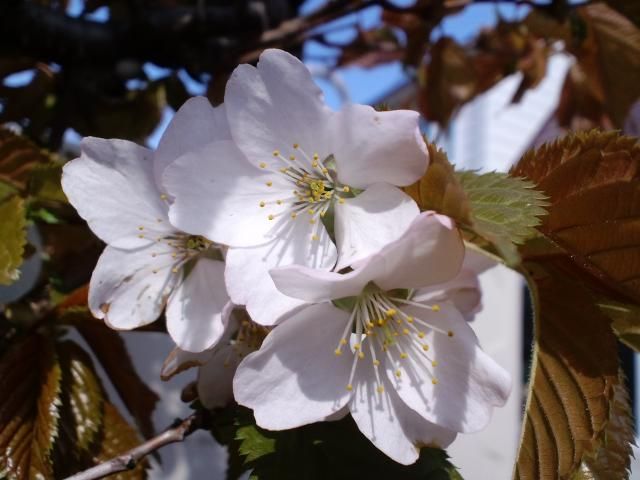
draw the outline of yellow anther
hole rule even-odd
[[[138,229],[139,230],[141,231],[145,229],[144,228],[143,226],[139,226]]]
[[[326,215],[326,211],[322,211],[321,213],[320,211],[320,217],[324,218]]]
[[[418,332],[418,337],[422,339],[423,338],[424,338],[426,334],[423,332]]]
[[[414,317],[410,316],[409,315],[406,319],[409,324],[410,322],[410,324],[414,322]]]
[[[273,185],[272,181],[267,181],[266,184],[266,186],[271,187]]]
[[[373,322],[369,321],[366,323],[367,327],[371,328],[375,327],[374,326]]]
[[[290,215],[292,219],[295,219],[297,217],[297,213],[296,212],[292,212]]]
[[[287,167],[283,167],[278,170],[282,173],[286,173],[288,172],[288,168]]]
[[[139,233],[138,238],[139,238],[143,239],[144,237],[144,235],[140,234]]]
[[[438,305],[436,304],[432,306],[432,311],[437,312],[439,312],[441,309],[442,308]]]
[[[165,194],[161,194],[160,197],[160,199],[165,200],[169,197]]]
[[[342,191],[345,192],[345,193],[350,191],[350,187],[345,185],[344,187],[343,185]]]
[[[268,217],[269,220],[273,220],[274,219],[274,215],[273,214],[269,214]]]
[[[312,215],[316,212],[315,211],[313,208],[309,208],[311,209],[308,209],[308,213]]]
[[[290,161],[295,161],[296,159],[295,155],[290,155],[289,157]]]
[[[408,354],[404,352],[403,351],[400,355],[401,360],[402,359],[404,359],[408,358]]]
[[[361,347],[362,346],[358,343],[355,343],[353,347],[354,349],[354,350],[358,351]]]
[[[392,308],[390,308],[385,312],[387,316],[391,317],[395,315],[397,312],[397,310]]]
[[[380,384],[377,388],[377,392],[380,393],[380,394],[384,392],[384,387],[381,385]]]
[[[334,353],[336,356],[340,356],[342,353],[340,348],[338,348],[334,350]]]
[[[352,391],[353,390],[353,386],[350,384],[349,383],[346,387],[347,392],[348,391]]]
[[[278,157],[280,154],[279,150],[274,150],[273,152],[273,156],[276,157]]]
[[[313,234],[311,238],[312,240],[313,241],[318,241],[319,239],[318,235],[314,234],[314,236]]]
[[[348,342],[344,339],[341,339],[339,343],[342,345],[346,345],[347,343]]]
[[[267,164],[265,162],[261,162],[259,165],[259,167],[263,169],[267,167]]]
[[[260,207],[265,207],[266,203],[264,201],[260,201],[260,204],[259,202]]]
[[[448,333],[447,333],[449,337],[453,337],[454,336],[454,332],[452,331],[448,331]]]
[[[424,351],[428,351],[430,347],[428,346],[430,345],[424,344],[423,343],[422,348]]]
[[[315,225],[316,221],[315,219],[311,219],[310,218],[309,223],[313,225],[314,223]]]
[[[359,359],[364,359],[365,357],[364,353],[361,350],[358,354]]]
[[[434,360],[434,361],[431,362],[433,367],[437,367],[438,366],[438,362]]]
[[[320,159],[319,158],[319,157],[318,153],[314,153],[313,155],[313,159],[316,160]]]
[[[172,273],[178,273],[179,269],[177,267],[173,267],[175,268],[172,268]]]
[[[328,169],[324,167],[321,170],[323,174],[327,174],[328,173]]]
[[[177,258],[177,254],[175,253],[173,253],[171,254],[172,258]]]
[[[379,366],[380,365],[380,361],[376,359],[376,360],[373,361],[373,365],[375,366]]]
[[[314,160],[312,163],[312,167],[316,168],[316,166],[317,168],[319,164],[318,162]]]
[[[279,205],[281,205],[283,203],[282,200],[278,199],[277,201],[276,199],[276,203]]]
[[[396,378],[397,377],[401,377],[401,372],[399,369],[395,371]]]
[[[377,322],[378,326],[384,326],[385,322],[383,319],[378,319]]]
[[[407,328],[403,329],[403,333],[404,335],[408,335],[410,333],[409,329],[405,329]]]
[[[439,383],[437,379],[435,378],[432,379],[432,384],[435,385],[437,385]]]
[[[345,202],[343,198],[339,197],[338,199],[338,203],[340,204],[344,204]]]
[[[294,143],[293,146],[294,150],[295,149],[299,148],[299,144],[298,143]]]

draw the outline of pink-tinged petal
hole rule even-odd
[[[173,200],[169,215],[174,226],[189,233],[203,236],[217,243],[234,246],[250,246],[264,244],[270,240],[274,226],[280,219],[269,220],[269,214],[275,214],[276,201],[291,195],[291,187],[282,175],[278,176],[250,164],[232,141],[222,141],[213,143],[184,155],[165,169],[163,182]]]
[[[453,280],[443,283],[420,289],[414,292],[411,300],[422,303],[433,304],[437,304],[447,301],[451,302],[457,309],[467,320],[471,320],[474,314],[478,312],[481,308],[481,301],[482,295],[477,276],[474,272],[467,270],[463,268]]]
[[[166,204],[161,198],[161,194],[155,183],[153,175],[153,155],[151,151],[126,140],[110,140],[88,137],[81,142],[81,156],[65,165],[63,169],[62,187],[69,200],[96,235],[110,245],[122,248],[134,248],[147,245],[157,237],[173,231],[168,221]]]
[[[415,201],[399,189],[387,183],[379,183],[371,186],[355,198],[345,199],[343,203],[336,203],[335,210],[335,232],[339,255],[336,270],[340,270],[377,252],[383,247],[401,236],[420,213]]]
[[[299,265],[292,265],[271,270],[271,276],[278,290],[287,295],[311,302],[317,302],[358,295],[371,280],[384,290],[390,290],[398,288],[418,288],[452,279],[460,269],[464,253],[464,246],[454,224],[447,218],[428,211],[415,218],[407,231],[397,240],[388,244],[377,253],[366,258],[354,265],[355,270],[345,274],[319,271]]]
[[[379,394],[373,367],[370,361],[363,361],[358,366],[355,382],[354,394],[349,404],[352,416],[361,432],[380,450],[396,462],[407,465],[414,463],[418,459],[420,447],[425,445],[436,446],[443,448],[447,446],[455,439],[456,433],[438,426],[427,421],[405,405],[394,390],[390,382],[383,378],[384,391]]]
[[[148,324],[156,320],[164,307],[169,295],[180,275],[172,272],[173,264],[167,261],[173,250],[162,242],[134,250],[123,250],[107,246],[98,261],[90,281],[88,303],[93,316],[104,320],[111,328],[128,330]]]
[[[224,262],[200,257],[179,287],[175,288],[168,300],[166,314],[168,332],[179,348],[192,352],[201,352],[214,346],[222,337],[229,314],[231,304],[224,284]]]
[[[245,305],[250,316],[257,323],[264,325],[273,325],[303,306],[305,302],[282,293],[277,289],[269,275],[269,270],[280,265],[300,264],[309,266],[313,271],[322,271],[331,268],[336,262],[336,249],[323,226],[317,224],[311,225],[304,219],[300,218],[288,224],[286,231],[267,244],[258,247],[246,248],[229,248],[226,258],[226,283],[230,297],[235,304]],[[312,232],[317,232],[318,240],[310,240]]]
[[[346,106],[332,118],[331,133],[332,152],[335,157],[339,181],[344,184],[359,188],[366,188],[374,183],[384,182],[399,186],[409,185],[418,180],[425,173],[428,163],[428,155],[425,144],[419,129],[419,115],[416,111],[402,110],[379,112],[369,106],[352,104]]]
[[[161,138],[154,156],[154,173],[158,186],[162,185],[162,175],[165,168],[175,160],[187,152],[198,149],[214,141],[231,139],[224,106],[212,107],[207,97],[197,96],[189,99],[176,112]]]
[[[163,363],[160,376],[163,381],[167,381],[176,375],[191,368],[203,365],[210,360],[214,352],[213,350],[207,350],[195,353],[182,350],[180,348],[176,348],[172,350]]]
[[[230,344],[215,349],[213,354],[210,360],[199,368],[197,379],[197,388],[199,400],[206,408],[210,409],[227,406],[233,399],[233,378],[241,358]]]
[[[352,357],[348,355],[335,356],[334,351],[348,320],[348,314],[327,303],[308,307],[274,329],[266,338],[259,351],[248,355],[239,366],[233,384],[234,395],[238,403],[253,409],[256,421],[261,427],[274,430],[288,429],[322,420],[339,411],[349,400],[350,392],[346,390]]]
[[[465,433],[479,431],[489,423],[493,408],[505,405],[511,388],[511,381],[509,373],[482,351],[473,330],[452,304],[442,303],[438,312],[416,307],[403,307],[403,311],[415,317],[416,326],[419,321],[429,324],[431,328],[421,326],[427,335],[421,342],[429,345],[428,356],[418,355],[415,350],[397,365],[401,372],[399,380],[392,369],[387,369],[387,376],[403,401],[425,419],[447,429]],[[400,347],[409,350],[409,346],[403,343],[413,341],[401,336],[399,342]],[[438,362],[436,366],[432,366],[432,361]],[[438,381],[434,385],[433,378]],[[447,332],[453,332],[450,337]]]
[[[226,86],[225,101],[231,133],[238,146],[255,165],[261,162],[273,163],[272,151],[279,150],[286,158],[290,155],[301,155],[302,150],[310,156],[317,152],[323,159],[331,153],[327,148],[324,132],[331,113],[324,104],[321,91],[314,83],[308,70],[297,58],[281,50],[266,50],[261,54],[257,68],[249,65],[240,65],[233,72]],[[293,144],[299,144],[299,149],[294,149]]]

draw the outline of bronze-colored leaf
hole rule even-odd
[[[7,285],[12,283],[19,278],[19,272],[18,267],[22,264],[26,241],[26,223],[24,203],[20,197],[14,196],[0,204],[0,285]]]
[[[0,180],[11,184],[21,190],[25,189],[29,181],[33,168],[38,165],[49,163],[49,157],[27,138],[18,135],[8,130],[0,128]]]
[[[569,260],[561,258],[524,265],[529,271],[530,285],[536,305],[536,333],[532,376],[515,476],[517,480],[571,478],[585,459],[593,457],[605,443],[606,431],[613,407],[612,400],[618,379],[617,343],[607,318],[595,304],[593,296],[581,283],[579,275]]]
[[[4,473],[9,480],[16,480],[42,478],[46,479],[54,478],[51,454],[54,442],[59,433],[59,415],[62,372],[52,347],[48,340],[38,336],[33,336],[15,345],[0,358],[0,389],[3,393],[0,397],[0,472]]]
[[[574,480],[619,480],[628,478],[632,454],[632,447],[635,443],[634,424],[629,395],[621,372],[619,382],[614,388],[614,395],[610,408],[609,420],[606,427],[603,445],[598,449],[595,455],[585,458]]]
[[[156,393],[150,389],[137,373],[120,334],[106,326],[102,321],[95,320],[88,311],[84,309],[73,312],[73,324],[91,348],[98,359],[108,377],[145,437],[149,438],[155,434],[152,421],[152,414],[159,399]]]
[[[471,223],[469,202],[460,182],[456,176],[452,165],[448,160],[446,153],[434,144],[428,143],[427,147],[429,152],[430,164],[424,176],[416,183],[404,189],[418,204],[422,210],[433,210],[451,217],[460,223],[467,224]]]
[[[75,453],[83,453],[88,452],[94,443],[103,424],[103,412],[104,392],[96,373],[91,358],[76,344],[70,341],[66,341],[55,345],[63,372],[64,393],[70,416],[68,424],[73,432],[74,446]],[[71,432],[67,431],[67,435]]]
[[[110,403],[104,403],[104,427],[100,441],[100,449],[95,459],[95,463],[98,464],[109,460],[139,445],[141,440],[135,429],[130,425],[126,421],[114,406]],[[133,470],[116,474],[109,477],[110,479],[119,480],[143,480],[147,478],[146,469],[149,463],[143,459]]]
[[[640,3],[638,2],[626,0],[606,0],[606,3],[625,16],[633,22],[640,27]]]
[[[531,180],[550,197],[551,206],[539,229],[558,246],[564,249],[575,265],[589,275],[590,282],[594,285],[598,283],[636,303],[640,302],[640,148],[635,139],[612,132],[607,133],[592,131],[585,133],[577,133],[527,153],[512,171],[512,175],[522,176]]]

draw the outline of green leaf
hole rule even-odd
[[[0,204],[0,284],[9,285],[20,277],[18,268],[21,264],[23,259],[24,248],[26,244],[26,221],[25,216],[24,203],[21,198],[15,196]]]
[[[59,425],[61,384],[62,372],[52,346],[48,340],[39,336],[32,336],[14,345],[0,360],[0,404],[0,476],[9,480],[16,480],[42,478],[44,479],[55,478],[51,453],[56,439],[59,435]]]
[[[214,414],[214,432],[216,438],[229,446],[230,462],[236,462],[240,458],[244,464],[243,470],[252,469],[251,478],[257,480],[326,480],[352,480],[356,478],[382,478],[410,480],[461,480],[460,476],[448,460],[445,451],[435,448],[422,448],[419,460],[414,465],[406,466],[397,463],[385,456],[362,435],[349,415],[340,421],[318,423],[286,431],[268,431],[256,426],[250,411],[240,407],[229,407]]]
[[[50,162],[50,163],[36,166],[32,171],[29,186],[29,194],[39,200],[44,200],[62,202],[67,202],[67,198],[63,191],[61,186],[62,164],[57,162]]]
[[[619,339],[621,341],[637,352],[640,352],[640,306],[617,302],[610,300],[605,300],[598,304],[602,310],[612,321],[612,327]]]

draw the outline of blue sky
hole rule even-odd
[[[334,75],[347,93],[350,101],[357,103],[375,103],[399,86],[407,82],[411,73],[406,71],[399,62],[368,69],[352,67],[338,69]],[[469,6],[459,13],[447,17],[433,33],[434,37],[445,35],[453,37],[462,42],[471,40],[484,27],[489,27],[495,24],[500,16],[507,19],[512,19],[526,14],[527,8],[504,3],[496,5],[483,3]],[[339,43],[347,43],[356,36],[356,26],[366,29],[374,27],[380,22],[381,8],[374,6],[326,25],[322,29],[331,29],[330,40]],[[304,49],[304,56],[311,68],[317,71],[323,66],[317,59],[335,56],[336,51],[322,46],[316,42],[307,42]],[[335,109],[340,107],[342,99],[332,82],[318,75],[317,82],[324,92],[328,105]],[[167,107],[162,123],[148,140],[149,146],[156,146],[160,136],[174,113]],[[192,79],[183,70],[180,75],[192,95],[204,93],[205,86]],[[28,82],[32,76],[32,72],[21,72],[6,79],[4,83],[11,86],[16,86]],[[167,75],[169,71],[151,64],[146,64],[143,69],[151,80]],[[328,0],[306,0],[301,9],[302,14],[308,14],[321,7]],[[88,18],[100,22],[108,19],[108,9],[102,6]],[[68,9],[70,15],[76,16],[81,13],[82,5],[81,0],[71,0]],[[396,0],[392,2],[399,6],[412,5],[414,1]],[[76,133],[70,132],[67,136],[68,141],[74,142],[80,140]],[[131,81],[130,88],[136,88],[138,81]]]

